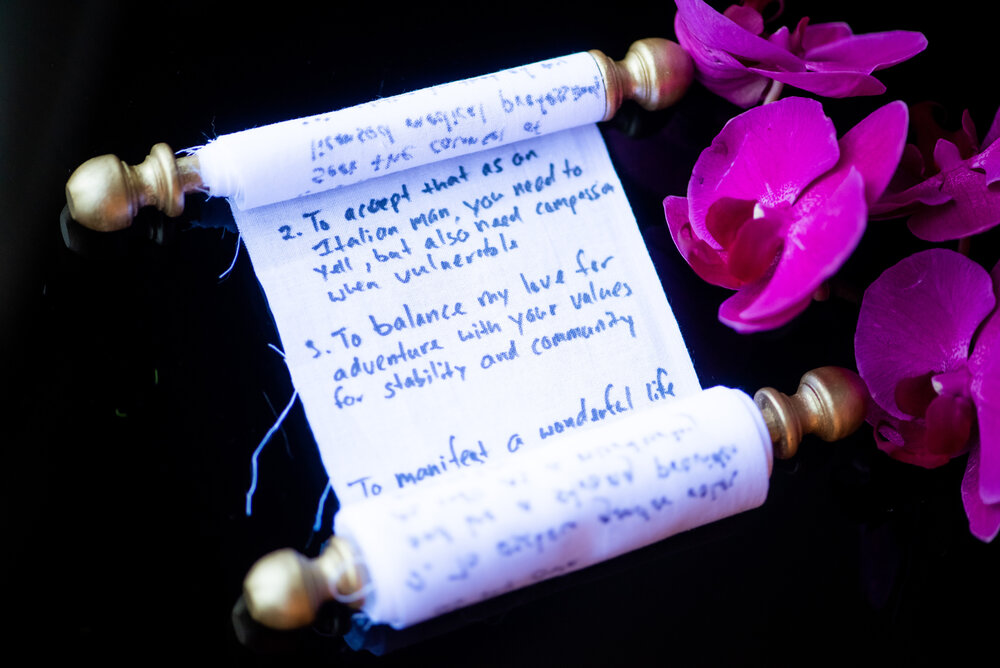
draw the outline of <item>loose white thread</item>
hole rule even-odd
[[[328,495],[332,488],[332,484],[328,481],[319,501],[312,530],[315,533],[319,532],[322,524],[322,520],[323,512]]]
[[[241,245],[242,233],[239,231],[236,242],[236,246],[233,258],[227,269],[218,276],[220,281],[224,280],[227,275],[232,271],[236,264],[239,254],[239,250]]]
[[[248,517],[252,515],[252,506],[253,496],[256,490],[258,477],[258,458],[263,448],[280,427],[292,407],[298,396],[298,391],[294,390],[288,403],[275,422],[265,435],[254,451],[251,458],[251,484],[246,494],[246,505],[245,512]],[[284,353],[274,345],[269,343],[268,346],[284,358]]]
[[[333,598],[340,603],[349,604],[365,598],[370,594],[374,592],[374,587],[372,583],[366,582],[362,588],[351,594],[343,595],[335,590],[331,593]]]

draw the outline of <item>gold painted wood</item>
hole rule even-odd
[[[647,110],[652,111],[666,108],[677,102],[687,90],[693,78],[693,63],[690,57],[679,44],[662,38],[645,38],[632,44],[623,60],[616,62],[597,49],[589,51],[596,61],[602,73],[606,90],[606,112],[603,120],[608,121],[616,114],[624,100],[631,99]]]
[[[788,459],[795,455],[803,437],[807,434],[814,434],[829,443],[844,438],[854,432],[864,423],[869,397],[867,387],[858,375],[844,368],[829,366],[812,370],[803,376],[797,392],[791,397],[769,387],[759,390],[753,398],[761,412],[768,427],[773,446],[774,457],[781,459]]]
[[[353,609],[361,609],[365,599],[361,594],[367,583],[367,575],[348,542],[333,535],[317,559],[310,559],[291,549],[281,549],[264,556],[252,566],[244,581],[244,599],[251,617],[260,623],[274,629],[285,630],[304,627],[312,623],[321,605],[332,600],[340,600]]]
[[[115,231],[129,227],[141,207],[153,206],[172,217],[178,216],[183,212],[185,193],[203,190],[197,157],[193,155],[177,158],[166,143],[155,144],[146,159],[140,165],[130,166],[114,155],[105,155],[93,158],[80,165],[66,183],[66,195],[70,216],[85,227],[99,231]]]

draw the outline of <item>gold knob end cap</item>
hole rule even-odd
[[[244,580],[244,599],[251,617],[270,628],[286,630],[307,626],[314,621],[319,603],[307,583],[307,566],[305,557],[291,549],[282,549],[264,556],[251,567]]]
[[[174,217],[183,213],[185,192],[201,188],[197,159],[193,156],[177,159],[168,144],[158,143],[152,147],[150,153],[140,165],[130,166],[114,155],[99,156],[86,161],[77,168],[66,183],[66,198],[70,216],[83,226],[103,233],[128,228],[141,207],[151,205],[161,210],[168,216]]]
[[[794,456],[803,437],[807,434],[814,434],[829,442],[844,438],[858,429],[865,420],[869,393],[862,379],[855,372],[839,367],[829,366],[813,370],[803,375],[797,392],[790,397],[771,387],[760,389],[754,396],[754,400],[763,415],[769,430],[776,459],[787,459]]]
[[[610,120],[617,112],[624,99],[631,99],[648,111],[664,109],[674,104],[685,94],[693,79],[694,70],[693,61],[678,43],[662,38],[646,38],[633,43],[622,61],[615,62],[598,49],[588,52],[595,58],[604,79],[607,93],[607,100],[604,120]]]

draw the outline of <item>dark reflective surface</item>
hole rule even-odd
[[[252,453],[292,392],[282,361],[266,344],[278,341],[244,251],[223,280],[237,249],[236,235],[224,229],[226,209],[191,198],[186,216],[174,222],[145,213],[129,232],[99,237],[60,223],[65,178],[86,158],[111,151],[135,163],[159,140],[183,149],[212,136],[589,48],[620,58],[633,39],[673,33],[671,3],[597,16],[579,7],[426,5],[398,11],[384,5],[306,12],[289,7],[245,8],[241,18],[193,2],[149,11],[93,2],[68,5],[12,3],[0,13],[4,59],[3,223],[0,250],[5,400],[3,483],[10,639],[23,641],[33,655],[134,664],[202,657],[247,665],[304,661],[375,664],[371,654],[350,652],[335,635],[345,622],[328,616],[312,630],[275,636],[233,621],[243,576],[255,559],[287,545],[314,554],[325,537],[311,532],[325,478],[299,405],[262,453],[253,516],[244,513]],[[777,464],[766,506],[587,571],[436,622],[389,641],[411,644],[380,660],[386,664],[534,665],[568,663],[780,664],[895,658],[924,663],[938,656],[967,657],[972,646],[991,650],[998,585],[998,550],[969,537],[958,493],[965,458],[931,472],[894,463],[875,450],[868,428],[836,446],[810,441],[794,461]],[[819,303],[780,331],[738,336],[715,319],[726,292],[703,284],[680,259],[662,224],[661,198],[684,193],[692,162],[735,110],[697,87],[676,109],[659,115],[628,115],[603,130],[704,385],[724,384],[752,391],[765,384],[792,392],[802,372],[828,363],[853,367],[852,338],[858,305],[845,298]],[[796,17],[808,4],[814,21],[848,20],[857,32],[897,28],[924,30],[932,46],[926,53],[881,75],[890,92],[882,98],[825,103],[841,132],[889,99],[942,101],[955,116],[969,106],[982,134],[996,111],[987,21],[955,7],[918,10],[907,3],[786,3]],[[866,284],[891,263],[919,247],[900,224],[873,225],[841,276],[846,293]],[[996,233],[973,247],[974,256],[990,268],[1000,256]],[[641,130],[642,140],[626,137],[621,127]]]

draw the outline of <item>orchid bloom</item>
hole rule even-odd
[[[906,147],[898,172],[883,197],[872,209],[872,217],[887,218],[910,215],[907,223],[911,231],[920,239],[936,242],[958,239],[982,232],[1000,223],[1000,143],[1000,108],[982,143],[985,148],[980,151],[975,126],[967,110],[963,113],[962,127],[949,135],[934,121],[931,105],[923,104],[914,107],[912,115],[917,144]]]
[[[894,173],[906,139],[907,107],[896,101],[873,112],[838,141],[833,124],[817,101],[792,97],[747,111],[731,120],[696,161],[685,197],[667,197],[664,201],[665,219],[676,246],[690,266],[707,282],[739,291],[721,305],[719,319],[740,332],[758,331],[781,326],[807,307],[815,290],[845,262],[860,240],[866,227],[868,206],[878,199]]]
[[[865,291],[854,341],[858,371],[870,390],[872,401],[868,416],[879,448],[897,460],[929,468],[937,467],[968,451],[969,455],[961,491],[972,534],[985,541],[992,541],[1000,528],[1000,317],[996,308],[1000,287],[1000,262],[990,275],[980,265],[953,250],[933,249],[911,255],[886,271]]]
[[[886,87],[873,76],[872,72],[900,63],[923,51],[927,45],[926,38],[920,32],[894,31],[855,35],[845,23],[827,23],[812,25],[805,18],[790,32],[785,26],[770,34],[764,34],[764,21],[760,9],[769,4],[771,0],[749,0],[719,13],[701,0],[676,0],[675,30],[679,43],[691,56],[696,66],[696,77],[706,88],[739,106],[748,108],[776,95],[785,84],[826,97],[844,97],[881,94]]]

